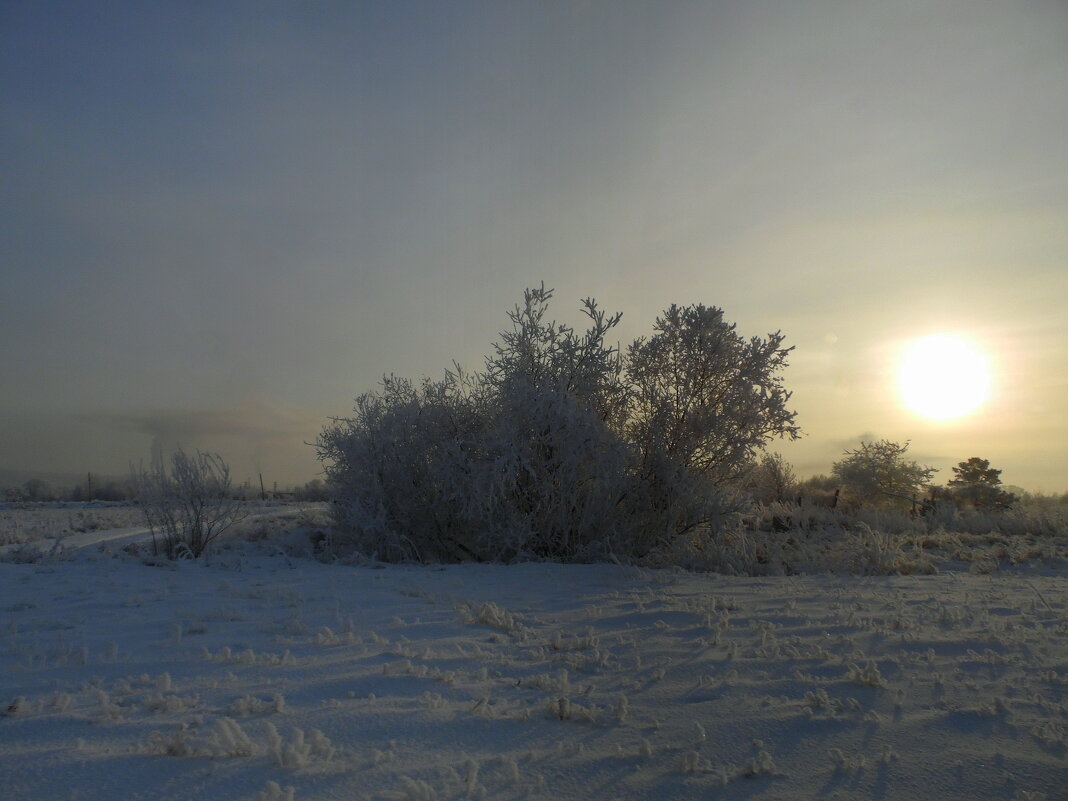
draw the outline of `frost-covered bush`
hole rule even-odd
[[[233,497],[229,467],[219,455],[197,451],[193,456],[179,449],[172,455],[169,466],[161,461],[148,470],[141,468],[135,473],[133,481],[141,509],[152,532],[154,555],[162,552],[169,558],[199,558],[209,545],[248,514],[245,504]]]
[[[418,388],[406,379],[386,377],[380,393],[366,393],[357,398],[353,417],[335,420],[319,437],[317,444],[332,489],[336,523],[358,550],[388,560],[453,561],[482,558],[473,547],[495,512],[485,494],[489,473],[486,430],[490,420],[481,405],[482,386],[456,370],[440,381],[426,381]]]
[[[490,504],[494,507],[493,528],[484,533],[506,547],[497,557],[575,558],[602,558],[612,552],[626,554],[642,548],[642,535],[623,505],[634,482],[630,447],[598,417],[597,411],[581,402],[573,393],[515,383],[508,383],[498,395],[492,428],[488,432]]]
[[[598,555],[613,548],[625,552],[631,548],[619,509],[630,482],[628,447],[594,413],[568,393],[511,382],[495,389],[479,378],[467,379],[457,371],[417,388],[404,379],[386,378],[381,393],[367,393],[357,400],[354,417],[336,421],[321,434],[318,444],[334,494],[336,521],[358,550],[387,560],[454,561],[492,561],[525,558],[577,558]]]
[[[905,458],[910,442],[902,444],[887,440],[875,442],[861,442],[860,448],[846,451],[844,458],[833,465],[832,474],[854,498],[890,505],[910,504],[914,507],[918,505],[936,470]]]
[[[338,530],[357,551],[390,560],[448,561],[541,558],[579,560],[642,555],[685,533],[714,525],[729,507],[724,483],[742,473],[764,442],[774,436],[798,436],[777,375],[787,356],[779,334],[744,341],[717,309],[672,307],[657,323],[657,335],[633,343],[626,356],[606,339],[621,317],[605,315],[591,298],[582,302],[589,327],[581,332],[547,318],[552,291],[542,287],[526,291],[481,373],[467,374],[456,367],[439,380],[426,380],[420,385],[390,375],[380,390],[357,397],[353,417],[333,420],[316,443],[331,490]]]

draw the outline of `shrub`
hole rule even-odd
[[[138,500],[152,533],[154,554],[159,555],[161,550],[169,558],[199,558],[210,544],[248,514],[246,506],[232,496],[229,467],[219,455],[200,452],[190,455],[179,448],[171,457],[169,469],[161,460],[150,470],[138,469],[133,478]]]
[[[354,538],[355,547],[388,560],[454,561],[475,556],[465,553],[474,521],[469,518],[482,510],[467,501],[477,477],[462,466],[477,459],[471,449],[479,447],[475,431],[482,426],[482,417],[459,389],[463,374],[449,372],[442,381],[426,381],[417,389],[410,381],[390,376],[383,380],[381,393],[366,393],[357,398],[353,418],[338,419],[324,430],[317,441],[319,457],[327,463],[325,471],[332,490],[337,526]]]
[[[321,434],[318,444],[333,491],[336,520],[358,550],[386,559],[413,559],[423,561],[507,560],[534,557],[578,558],[597,542],[614,538],[615,506],[624,493],[627,470],[625,446],[594,413],[569,396],[511,382],[491,395],[486,382],[465,385],[461,374],[450,371],[442,381],[427,381],[418,389],[405,379],[385,378],[382,393],[368,393],[357,399],[354,418],[336,421]]]
[[[333,498],[336,524],[356,550],[383,558],[434,561],[603,558],[610,555],[639,556],[683,533],[714,523],[729,507],[721,484],[752,460],[753,452],[772,436],[798,436],[777,376],[788,350],[780,348],[781,335],[743,342],[717,309],[672,307],[658,323],[659,335],[632,344],[626,358],[605,340],[621,317],[605,315],[591,298],[582,302],[589,325],[583,333],[549,320],[547,310],[553,292],[542,287],[524,292],[524,302],[509,313],[512,328],[502,333],[482,373],[466,374],[458,367],[420,385],[394,376],[384,377],[380,391],[358,396],[352,417],[334,419],[318,437],[317,448]],[[697,359],[697,366],[665,372],[657,366],[660,359]]]

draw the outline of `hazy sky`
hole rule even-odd
[[[1044,491],[1068,491],[1068,11],[1064,0],[828,2],[597,2],[46,2],[7,0],[0,13],[0,468],[121,473],[159,442],[221,451],[239,481],[263,471],[267,481],[306,481],[319,469],[308,441],[385,373],[434,377],[454,359],[476,369],[525,287],[544,283],[557,289],[557,318],[578,324],[580,297],[624,313],[621,341],[648,333],[655,316],[671,303],[718,305],[745,336],[781,329],[796,348],[786,376],[806,439],[779,448],[802,475],[822,471],[862,438],[911,439],[914,456],[943,469],[976,454],[992,460],[1006,482]],[[966,335],[985,348],[996,370],[994,396],[980,413],[952,423],[929,423],[902,409],[894,384],[894,360],[909,338],[944,331]]]

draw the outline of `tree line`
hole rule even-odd
[[[74,503],[99,502],[130,502],[138,499],[135,475],[123,479],[109,478],[99,478],[90,474],[85,481],[71,486],[57,487],[42,478],[31,478],[24,482],[10,485],[0,489],[0,499],[7,503],[42,503],[57,502]],[[285,498],[300,502],[318,502],[329,500],[329,491],[323,479],[315,478],[301,485],[293,486],[281,491]],[[243,499],[255,499],[260,497],[260,490],[248,483],[229,488],[230,492]]]

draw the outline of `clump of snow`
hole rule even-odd
[[[866,764],[866,758],[862,755],[848,755],[838,748],[832,748],[828,750],[828,755],[832,761],[834,773],[856,773],[863,770]]]
[[[281,694],[275,693],[271,698],[265,699],[246,694],[232,702],[227,710],[228,714],[235,717],[248,717],[253,715],[272,714],[284,714],[287,710],[285,699]]]
[[[847,680],[859,684],[877,688],[882,688],[887,686],[880,672],[878,667],[873,661],[869,660],[864,666],[859,666],[853,663],[848,664]]]
[[[468,622],[482,624],[510,632],[518,630],[519,625],[512,614],[491,601],[479,604],[475,609],[467,609],[465,618]]]
[[[320,730],[312,729],[307,736],[302,729],[295,727],[291,729],[288,740],[282,737],[272,723],[267,722],[267,753],[274,764],[283,769],[294,771],[306,768],[316,762],[331,762],[338,750]]]

